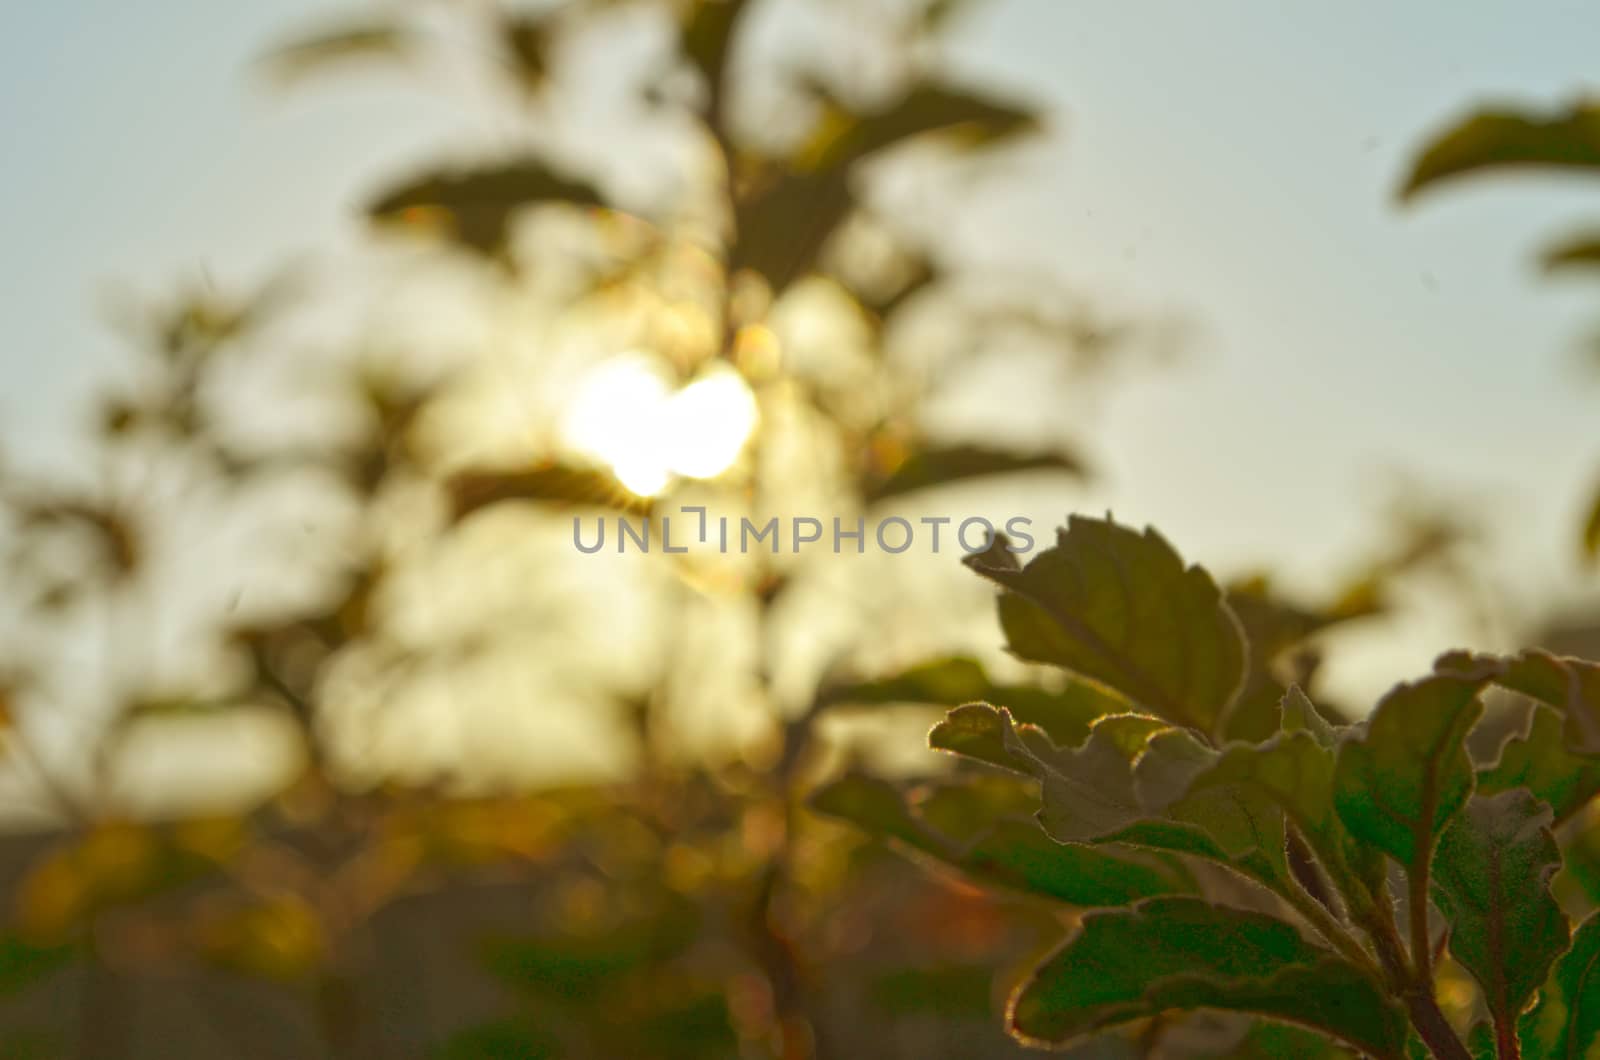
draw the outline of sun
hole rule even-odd
[[[675,390],[661,363],[644,353],[631,353],[609,359],[584,379],[562,422],[562,438],[567,445],[606,464],[626,488],[642,497],[662,493],[678,477],[709,479],[722,474],[736,461],[759,420],[756,400],[744,380],[734,369],[720,366],[705,372],[684,387]]]

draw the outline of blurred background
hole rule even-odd
[[[1152,525],[1223,580],[1248,626],[1251,603],[1296,620],[1263,690],[1300,679],[1351,718],[1446,647],[1596,649],[1596,445],[1595,288],[1540,269],[1531,248],[1594,210],[1593,185],[1548,177],[1488,179],[1400,201],[1431,141],[1482,104],[1558,110],[1591,89],[1600,12],[1573,2],[1293,8],[1241,1],[1171,7],[1034,0],[626,0],[118,5],[87,0],[9,10],[0,38],[7,340],[0,344],[0,713],[5,725],[0,866],[16,923],[0,944],[1,1056],[1003,1056],[996,1010],[1008,981],[1072,914],[929,873],[803,808],[817,783],[850,767],[919,783],[954,836],[981,814],[945,791],[923,734],[942,706],[1003,694],[1078,702],[1087,692],[1001,654],[990,594],[946,549],[661,554],[577,551],[572,530],[706,507],[713,519],[1031,518],[1041,545],[1072,510]],[[1229,1029],[1196,1024],[1195,1055],[1245,1055]],[[1084,1055],[1139,1055],[1137,1035]]]

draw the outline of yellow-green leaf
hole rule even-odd
[[[1073,516],[1053,547],[1019,568],[1015,557],[998,550],[968,558],[969,565],[1007,590],[1000,600],[1001,621],[1012,652],[1025,659],[1053,664],[1113,689],[1144,711],[1210,736],[1218,733],[1244,682],[1248,663],[1243,633],[1212,578],[1200,567],[1187,567],[1168,543],[1152,530],[1140,533],[1111,521]]]

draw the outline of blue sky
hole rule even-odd
[[[1600,391],[1573,367],[1572,347],[1596,305],[1591,289],[1539,279],[1530,256],[1542,240],[1600,212],[1600,187],[1538,179],[1483,182],[1398,211],[1390,194],[1418,138],[1479,99],[1553,102],[1595,85],[1600,6],[1578,2],[1291,5],[1267,0],[1161,3],[1118,0],[1000,0],[974,19],[959,51],[963,66],[995,73],[1060,108],[1059,131],[1023,194],[977,202],[951,225],[979,251],[1029,257],[1125,302],[1179,312],[1199,325],[1187,367],[1119,387],[1095,429],[1109,481],[1083,501],[1162,528],[1190,554],[1225,568],[1260,559],[1308,576],[1358,548],[1391,468],[1496,499],[1506,531],[1498,577],[1545,591],[1573,588],[1576,512],[1600,468]],[[243,5],[184,0],[12,5],[0,21],[0,115],[8,160],[0,175],[7,340],[0,347],[0,448],[49,451],[70,431],[84,385],[117,362],[116,343],[99,317],[105,290],[119,286],[152,292],[203,271],[244,279],[354,226],[352,205],[369,183],[446,140],[460,142],[459,111],[386,78],[355,78],[287,97],[267,90],[251,63],[267,45],[331,10],[310,0]]]

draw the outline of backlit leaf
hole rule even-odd
[[[1178,897],[1151,899],[1130,910],[1093,913],[1084,918],[1080,930],[1026,980],[1012,1000],[1010,1020],[1014,1034],[1037,1044],[1061,1045],[1114,1026],[1169,1011],[1211,1008],[1253,1014],[1309,1026],[1377,1057],[1392,1058],[1403,1054],[1406,1031],[1403,1015],[1359,970],[1306,941],[1295,928],[1274,918]]]
[[[1561,863],[1560,853],[1550,829],[1550,809],[1525,790],[1515,789],[1490,796],[1475,797],[1439,841],[1433,869],[1434,898],[1450,926],[1450,955],[1478,980],[1491,1015],[1498,1026],[1510,1026],[1542,983],[1552,963],[1568,947],[1568,922],[1550,892],[1549,881]]]
[[[1219,787],[1190,792],[1191,781],[1217,760],[1217,755],[1183,730],[1172,729],[1157,719],[1131,713],[1098,718],[1081,747],[1059,748],[1032,726],[1017,726],[1008,712],[984,705],[968,705],[954,711],[929,735],[931,745],[1037,778],[1044,803],[1037,817],[1047,833],[1061,842],[1107,842],[1200,857],[1231,866],[1278,890],[1288,885],[1282,812],[1259,792]]]
[[[1540,992],[1537,1004],[1520,1018],[1518,1030],[1525,1057],[1553,1060],[1579,1060],[1590,1055],[1600,1035],[1600,913],[1595,913],[1582,923],[1573,935],[1570,949],[1560,958]]]
[[[1428,856],[1437,836],[1467,801],[1474,784],[1474,770],[1465,748],[1465,737],[1483,711],[1479,696],[1488,674],[1481,669],[1475,673],[1440,673],[1395,688],[1380,702],[1361,733],[1341,743],[1334,773],[1334,797],[1336,809],[1350,833],[1410,867]]]
[[[1027,685],[995,684],[980,663],[970,657],[958,656],[930,661],[879,679],[826,684],[817,696],[823,705],[858,704],[926,703],[950,707],[980,701],[1005,706],[1018,723],[1040,727],[1056,745],[1078,745],[1087,737],[1091,723],[1102,715],[1127,712],[1129,704],[1105,690],[1083,682],[1069,681],[1060,691]]]
[[[1514,736],[1505,743],[1495,764],[1478,775],[1477,788],[1482,794],[1492,794],[1520,787],[1529,788],[1535,797],[1549,804],[1553,811],[1555,823],[1559,824],[1581,809],[1600,791],[1600,758],[1577,755],[1568,750],[1562,718],[1555,711],[1540,705],[1533,710],[1527,734]]]
[[[1574,753],[1600,755],[1600,664],[1531,649],[1514,656],[1503,657],[1455,652],[1441,657],[1435,664],[1439,671],[1470,672],[1486,669],[1494,683],[1552,708],[1564,717],[1566,742]]]
[[[1149,896],[1189,892],[1193,887],[1173,869],[1144,859],[1132,852],[1117,853],[1109,849],[1054,842],[1032,820],[1011,818],[996,820],[967,842],[956,842],[938,832],[917,816],[900,791],[890,783],[852,773],[824,787],[811,798],[811,806],[818,811],[850,821],[868,831],[891,838],[962,871],[973,879],[1082,906],[1122,905]],[[958,791],[947,791],[946,797],[958,797]]]
[[[1282,728],[1288,732],[1307,731],[1320,746],[1331,748],[1336,744],[1344,727],[1334,725],[1327,720],[1298,686],[1289,686],[1281,702],[1281,716]]]
[[[1290,818],[1326,866],[1343,874],[1347,838],[1333,805],[1334,752],[1307,730],[1282,732],[1260,744],[1229,744],[1210,767],[1194,779],[1189,790],[1197,794],[1212,789],[1235,792],[1242,809],[1253,810],[1252,818],[1265,824],[1267,817],[1250,804],[1250,795],[1270,803]],[[1260,852],[1276,865],[1282,854],[1276,828],[1271,834],[1270,848]]]
[[[946,751],[1026,775],[1033,775],[1038,767],[1036,760],[1021,746],[1022,741],[1032,739],[1049,743],[1040,730],[1025,730],[1020,734],[1015,731],[1013,720],[1006,710],[981,703],[962,705],[951,711],[929,733],[929,744],[932,749]]]
[[[1000,600],[1001,621],[1012,651],[1026,660],[1051,663],[1116,690],[1143,711],[1209,735],[1218,732],[1244,681],[1247,661],[1243,633],[1210,576],[1200,567],[1189,567],[1153,529],[1142,534],[1110,521],[1073,516],[1054,546],[1019,569],[1015,558],[995,551],[968,558],[969,565],[1007,590]]]

